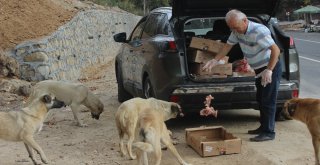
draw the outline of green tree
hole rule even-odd
[[[137,14],[142,15],[144,10],[144,6],[146,9],[146,13],[155,8],[165,6],[169,6],[169,1],[171,0],[90,0],[93,2],[101,5],[108,6],[117,6],[124,10]]]
[[[147,13],[151,10],[157,7],[164,6],[169,6],[169,2],[172,0],[90,0],[93,2],[101,5],[112,6],[117,6],[121,8],[122,9],[135,14],[142,15],[144,14],[144,4],[146,9],[146,13]],[[280,3],[280,11],[277,11],[277,17],[281,19],[287,19],[286,12],[290,12],[292,14],[289,16],[293,17],[292,12],[295,10],[307,5],[320,5],[320,0],[281,0]]]

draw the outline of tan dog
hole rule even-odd
[[[284,116],[290,119],[295,119],[300,121],[306,124],[312,137],[312,141],[315,153],[315,155],[316,165],[320,165],[320,151],[319,153],[320,147],[320,99],[304,98],[305,99],[295,98],[285,102],[284,107],[282,113]]]
[[[49,109],[54,108],[61,108],[64,104],[53,97],[53,95],[45,95],[38,98],[32,101],[28,106],[23,108],[22,111],[0,112],[0,139],[11,141],[21,141],[24,143],[29,155],[32,160],[34,164],[38,164],[35,159],[33,153],[33,149],[40,155],[42,162],[47,164],[48,161],[43,151],[39,145],[34,141],[33,135],[37,130],[41,129],[44,120],[46,116]]]
[[[122,156],[126,155],[124,151],[124,145],[123,147],[124,139],[124,135],[128,135],[127,150],[131,159],[136,159],[136,157],[132,152],[132,144],[134,140],[135,136],[136,127],[138,122],[139,116],[144,110],[148,108],[154,110],[152,111],[157,111],[163,115],[163,120],[165,121],[176,117],[175,113],[179,112],[180,114],[181,112],[181,108],[179,104],[173,102],[169,102],[160,100],[153,98],[146,99],[140,98],[134,98],[129,100],[122,103],[119,107],[115,115],[115,118],[118,131],[120,139],[120,149]]]
[[[161,149],[161,143],[166,145],[173,154],[177,159],[181,165],[190,165],[184,161],[181,157],[172,143],[171,138],[168,131],[165,123],[164,122],[165,117],[164,114],[158,111],[154,111],[150,108],[147,108],[140,114],[138,122],[137,129],[139,133],[141,142],[133,143],[133,146],[138,148],[138,161],[140,165],[148,165],[147,152],[153,152],[155,157],[155,165],[160,165],[161,161],[162,154]],[[179,112],[177,111],[172,114],[172,118],[175,118]]]
[[[85,86],[79,83],[73,83],[58,81],[50,80],[47,80],[39,82],[33,87],[33,89],[30,96],[27,101],[26,105],[27,105],[35,99],[44,94],[48,94],[50,93],[54,94],[57,98],[58,100],[63,101],[66,105],[70,105],[72,111],[75,119],[79,127],[80,126],[88,126],[84,124],[83,124],[78,115],[78,109],[79,109],[81,105],[83,105],[90,109],[92,117],[92,118],[99,119],[100,114],[103,112],[104,106],[97,96],[96,96]]]

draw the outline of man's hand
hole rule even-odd
[[[209,61],[208,61],[202,69],[203,70],[207,71],[205,72],[210,72],[213,67],[217,65],[218,65],[218,61],[214,59],[213,59]]]
[[[261,77],[261,85],[264,87],[266,87],[266,85],[272,82],[272,71],[270,69],[266,69],[262,72]]]

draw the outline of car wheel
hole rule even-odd
[[[125,89],[123,85],[123,80],[120,68],[118,66],[117,73],[117,77],[118,93],[118,100],[119,102],[123,102],[128,100],[132,98],[132,96],[129,92],[128,93]]]
[[[154,97],[154,94],[152,85],[150,80],[149,77],[146,77],[144,81],[143,88],[143,92],[144,98],[147,98]]]

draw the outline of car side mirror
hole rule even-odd
[[[120,42],[122,43],[126,42],[126,32],[122,32],[122,33],[115,34],[113,37],[115,42]]]

